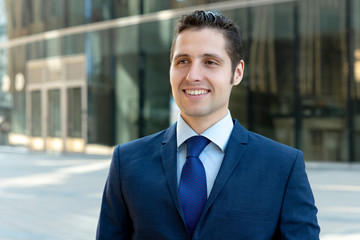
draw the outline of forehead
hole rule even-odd
[[[226,43],[223,34],[218,30],[210,28],[204,28],[200,29],[193,28],[184,30],[178,34],[175,41],[174,50],[173,54],[175,55],[179,53],[183,53],[185,52],[189,54],[196,52],[201,52],[205,51],[210,53],[213,52],[225,54],[227,55],[225,47]]]

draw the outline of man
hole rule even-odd
[[[104,192],[96,239],[163,239],[180,240],[191,239],[216,240],[237,239],[245,240],[270,239],[302,239],[311,240],[319,238],[319,228],[316,217],[317,211],[305,171],[303,156],[301,152],[246,130],[236,120],[232,120],[228,109],[229,99],[232,87],[239,84],[243,78],[244,66],[240,34],[236,26],[221,14],[213,12],[196,11],[182,17],[178,22],[171,50],[170,81],[174,98],[180,109],[180,115],[176,124],[162,132],[115,147],[109,174]]]

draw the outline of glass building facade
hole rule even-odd
[[[0,111],[0,145],[23,145],[36,150],[74,152],[88,152],[96,146],[111,146],[129,141],[167,128],[176,114],[171,94],[169,79],[169,53],[176,19],[184,13],[198,9],[220,11],[235,21],[241,28],[245,44],[245,77],[240,85],[233,89],[230,104],[231,113],[248,129],[302,150],[307,161],[325,161],[360,162],[360,118],[360,0],[249,0],[227,1],[201,0],[177,0],[163,1],[147,0],[0,0]]]

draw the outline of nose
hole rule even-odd
[[[198,81],[202,80],[203,76],[203,72],[200,64],[195,61],[190,65],[189,71],[186,77],[186,80],[191,81]]]

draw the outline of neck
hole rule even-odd
[[[186,116],[182,114],[181,115],[183,119],[196,133],[200,135],[216,123],[222,119],[227,115],[227,111],[226,113],[221,115],[212,117],[210,116],[203,117],[203,116],[198,117],[194,116]]]

